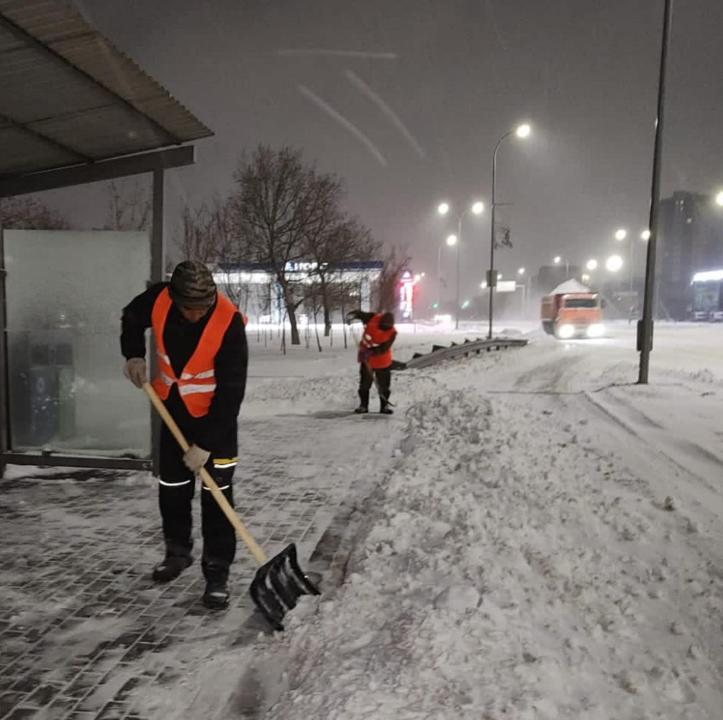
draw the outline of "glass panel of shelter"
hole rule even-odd
[[[36,452],[148,459],[150,452],[150,422],[147,399],[124,379],[118,340],[121,308],[146,288],[150,263],[150,244],[147,232],[5,230],[4,236],[6,291],[10,450],[14,452]]]

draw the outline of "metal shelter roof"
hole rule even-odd
[[[16,177],[29,173],[94,162],[174,145],[214,134],[131,60],[88,24],[72,3],[65,0],[0,0],[0,178]]]

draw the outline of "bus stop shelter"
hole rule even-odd
[[[0,0],[0,203],[10,197],[142,174],[152,175],[152,223],[150,232],[41,231],[0,228],[0,324],[0,463],[134,469],[152,469],[151,416],[143,393],[128,393],[127,381],[120,377],[121,360],[118,343],[120,309],[129,299],[164,274],[164,178],[166,170],[194,164],[194,146],[185,144],[213,133],[146,73],[91,26],[71,3],[60,0]]]

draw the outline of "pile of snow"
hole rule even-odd
[[[552,290],[550,294],[584,293],[587,293],[591,292],[590,288],[581,283],[575,279],[570,279],[562,283]]]
[[[277,720],[320,718],[354,720],[363,718],[492,720],[680,718],[714,718],[723,705],[719,642],[696,625],[696,618],[723,618],[722,579],[710,576],[702,562],[689,567],[669,559],[672,534],[681,530],[671,512],[643,501],[639,491],[610,457],[601,457],[592,447],[596,430],[554,416],[557,404],[544,397],[490,399],[470,389],[450,390],[439,387],[407,411],[407,431],[390,472],[367,502],[368,526],[351,558],[345,583],[335,591],[326,588],[321,599],[306,598],[289,616],[286,634],[259,643],[260,667],[286,666],[284,694],[268,702],[268,717]]]

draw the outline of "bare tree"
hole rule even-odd
[[[45,204],[30,196],[28,197],[14,197],[0,199],[0,227],[7,229],[29,229],[48,230],[69,229],[69,224],[66,218],[60,213],[49,208]]]
[[[216,265],[218,273],[224,277],[221,283],[225,295],[246,312],[248,302],[249,288],[239,283],[234,273],[239,261],[240,245],[234,240],[228,202],[215,195],[209,203],[204,202],[195,209],[186,203],[181,212],[180,232],[176,237],[175,243],[183,259],[197,260],[209,265]]]
[[[376,283],[375,293],[377,302],[377,306],[379,310],[392,311],[395,305],[397,291],[402,273],[408,265],[411,259],[405,252],[401,252],[395,245],[387,253],[383,259],[384,265],[383,269]]]
[[[189,204],[185,205],[181,212],[180,235],[176,240],[176,244],[180,251],[183,258],[208,263],[218,262],[225,253],[229,241],[230,231],[228,205],[216,195],[209,203],[203,202],[198,208],[192,208]]]
[[[336,285],[341,279],[343,265],[354,261],[371,259],[379,249],[379,245],[374,241],[369,230],[354,218],[347,217],[342,211],[339,205],[342,194],[341,182],[333,176],[318,176],[312,174],[309,181],[318,194],[319,201],[316,205],[316,213],[309,224],[305,237],[306,256],[312,263],[311,277],[318,288],[324,321],[324,336],[330,336],[332,312],[336,304],[337,295],[334,291]]]
[[[310,225],[318,215],[321,196],[311,180],[315,174],[303,165],[300,152],[287,147],[275,150],[267,146],[259,146],[250,159],[242,158],[234,177],[236,189],[230,198],[235,237],[250,251],[250,256],[257,262],[269,267],[280,290],[291,328],[291,344],[300,344],[296,312],[306,294],[302,273],[297,273],[294,265],[303,259],[306,251],[304,240]]]
[[[137,179],[121,181],[113,179],[107,183],[108,204],[107,209],[107,219],[103,229],[109,230],[128,231],[149,230],[152,214],[152,204],[149,185]]]

